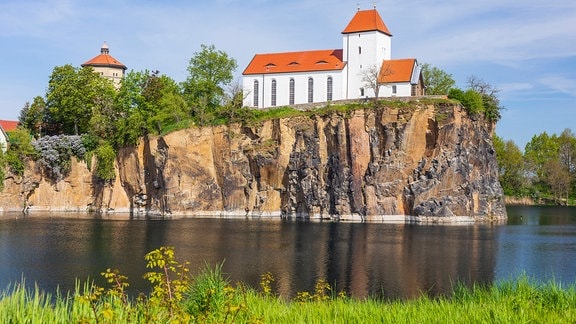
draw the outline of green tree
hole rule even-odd
[[[558,138],[559,160],[563,165],[572,175],[576,174],[576,136],[571,129],[565,129]]]
[[[536,177],[535,182],[539,182],[545,179],[545,175],[544,166],[547,161],[556,160],[558,159],[558,153],[559,149],[556,135],[550,136],[545,132],[544,132],[539,135],[534,135],[529,143],[527,143],[524,150],[525,154],[525,157],[529,171]]]
[[[452,88],[449,92],[448,98],[459,100],[466,109],[470,114],[474,115],[482,113],[484,110],[482,95],[475,91],[471,89],[465,91],[456,88]]]
[[[454,87],[455,82],[452,75],[439,68],[432,66],[428,63],[425,63],[421,65],[422,71],[422,75],[426,89],[426,95],[446,95],[449,93],[450,89]]]
[[[501,106],[499,96],[500,90],[489,83],[475,76],[469,76],[467,80],[468,88],[478,93],[482,96],[484,116],[489,120],[496,122],[501,118],[501,111],[505,108]]]
[[[546,161],[543,167],[544,174],[545,176],[543,180],[549,186],[551,193],[556,201],[560,204],[564,198],[569,199],[571,181],[569,172],[562,163],[559,159],[552,159],[547,161]]]
[[[50,133],[81,134],[88,132],[92,115],[95,110],[106,110],[100,106],[110,103],[115,93],[112,82],[95,73],[91,67],[75,68],[70,65],[65,65],[54,69],[50,77],[46,97],[46,119]]]
[[[174,80],[164,75],[159,75],[158,71],[152,71],[135,72],[131,71],[124,78],[116,100],[116,110],[118,114],[115,125],[116,130],[114,141],[116,146],[134,145],[140,137],[151,133],[161,134],[169,125],[181,122],[189,117],[189,110],[181,94],[180,88]]]
[[[46,103],[43,97],[37,95],[31,105],[27,102],[20,112],[19,118],[19,122],[21,126],[29,130],[33,136],[38,137],[42,136],[42,126],[44,122],[45,113],[46,109]]]
[[[527,181],[526,178],[523,153],[515,143],[511,140],[505,141],[501,138],[495,135],[493,140],[499,168],[499,179],[505,194],[512,196],[521,196],[524,192]]]
[[[185,99],[192,109],[196,117],[201,123],[205,123],[213,119],[213,115],[217,107],[222,105],[225,94],[224,87],[230,84],[233,79],[233,73],[237,67],[236,60],[230,57],[225,52],[216,49],[214,45],[207,46],[203,44],[200,51],[195,53],[190,60],[187,70],[189,74],[186,81],[182,85]]]

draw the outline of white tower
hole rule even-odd
[[[343,36],[343,61],[347,63],[343,73],[343,93],[345,98],[350,99],[375,96],[372,89],[366,89],[362,81],[362,75],[367,68],[375,67],[379,70],[382,65],[383,60],[390,60],[391,56],[391,34],[382,19],[377,10],[375,8],[371,10],[358,11],[347,26],[342,32]]]
[[[91,66],[94,70],[94,71],[107,78],[113,81],[115,87],[119,88],[121,79],[124,77],[124,74],[127,67],[109,54],[109,50],[108,46],[105,41],[101,48],[100,55],[97,56],[86,62],[81,65],[83,67],[87,66]]]

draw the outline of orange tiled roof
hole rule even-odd
[[[377,10],[373,9],[374,10],[368,10],[358,11],[347,26],[342,32],[342,34],[355,33],[359,32],[374,31],[379,31],[384,33],[392,37],[392,35],[383,21]]]
[[[342,49],[334,50],[321,50],[294,52],[263,54],[256,54],[243,73],[243,75],[301,72],[340,70],[344,68],[345,64],[342,60]]]
[[[5,132],[9,132],[15,130],[19,124],[19,122],[18,121],[0,120],[0,126]]]
[[[128,68],[110,55],[108,54],[101,54],[97,56],[86,62],[81,65],[82,67],[87,66],[109,67],[112,67],[121,68],[125,70]]]
[[[101,54],[95,57],[81,65],[82,67],[86,66],[101,67],[106,67],[121,68],[125,70],[128,68],[123,64],[114,58],[109,54],[109,50],[108,46],[105,42],[102,46],[101,50]]]
[[[416,63],[416,59],[397,59],[395,60],[384,60],[380,71],[379,80],[382,83],[388,83],[411,82],[412,76]]]

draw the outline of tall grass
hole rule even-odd
[[[166,269],[170,271],[151,273],[162,274],[162,286],[149,296],[127,298],[123,289],[128,284],[123,281],[125,277],[114,271],[108,270],[102,274],[112,286],[106,289],[96,286],[91,282],[77,283],[75,291],[65,296],[58,293],[51,295],[42,291],[36,286],[30,289],[22,282],[7,288],[0,295],[0,323],[576,323],[576,284],[565,288],[555,282],[539,283],[525,276],[488,286],[473,286],[455,285],[450,296],[436,297],[421,296],[411,300],[381,300],[370,298],[361,300],[334,293],[325,281],[319,280],[312,292],[299,292],[294,299],[287,299],[277,296],[272,289],[273,276],[268,273],[263,275],[259,289],[248,287],[240,283],[233,286],[222,270],[222,264],[211,267],[207,265],[198,275],[187,279],[174,279],[183,267],[174,259],[170,249],[165,249],[164,255],[156,256],[147,254],[149,262],[154,262],[156,269]],[[165,293],[178,286],[172,283],[176,280],[187,284],[182,298],[168,304]]]

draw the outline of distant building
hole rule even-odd
[[[368,69],[376,70],[380,84],[379,97],[404,96],[418,96],[424,94],[424,90],[420,66],[415,58],[391,60],[391,34],[377,10],[359,10],[342,32],[343,40],[343,49],[314,50],[309,51],[263,54],[256,54],[243,73],[243,86],[245,94],[244,106],[261,108],[347,99],[355,99],[375,96],[373,89],[368,88],[362,80]]]
[[[16,129],[20,122],[16,121],[0,120],[0,148],[4,154],[7,150],[8,146],[8,135],[7,133]]]
[[[127,67],[109,54],[109,50],[108,46],[105,41],[103,45],[102,44],[100,55],[97,56],[82,64],[81,67],[90,66],[94,68],[95,72],[102,74],[102,76],[112,80],[116,88],[119,88],[120,82],[124,76]]]

